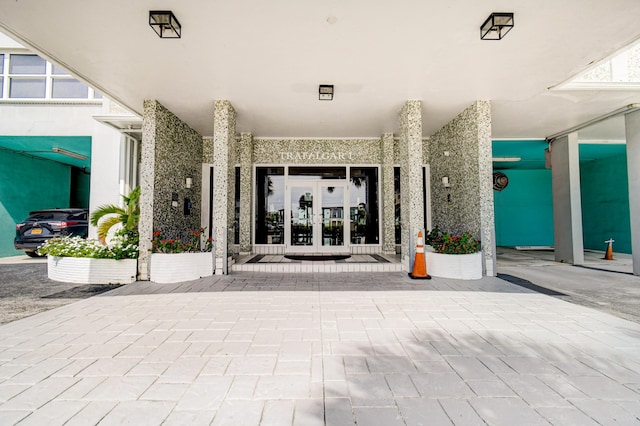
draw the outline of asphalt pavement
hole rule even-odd
[[[119,287],[116,285],[82,285],[53,281],[47,278],[46,258],[33,259],[26,256],[17,256],[0,259],[0,324],[7,323],[80,300]]]

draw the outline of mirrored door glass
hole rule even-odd
[[[344,200],[345,188],[341,186],[340,187],[322,186],[322,193],[321,219],[322,229],[322,246],[344,246]]]
[[[314,215],[313,204],[313,188],[310,184],[309,186],[298,186],[292,187],[290,192],[291,196],[291,246],[312,246],[314,242],[313,239],[313,219]]]

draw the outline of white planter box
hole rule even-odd
[[[137,273],[137,259],[121,259],[123,260],[107,259],[81,258],[48,256],[47,261],[48,276],[50,280],[65,282],[85,284],[125,284],[135,282]]]
[[[199,278],[213,275],[213,256],[211,252],[203,252],[199,253],[175,253],[171,254],[165,253],[152,253],[150,260],[150,280],[157,283],[171,283],[194,280]]]
[[[482,252],[470,254],[460,254],[460,255],[436,253],[426,248],[425,253],[425,258],[428,274],[435,277],[451,278],[456,279],[482,279]]]

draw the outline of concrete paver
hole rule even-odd
[[[98,296],[0,326],[0,423],[5,424],[205,424],[293,425],[326,424],[594,424],[635,424],[640,422],[640,324],[524,289],[496,278],[468,281],[438,279],[417,283],[403,274],[329,274],[264,276],[240,274],[169,285],[135,283]]]

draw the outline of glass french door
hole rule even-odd
[[[289,181],[287,192],[286,220],[288,224],[285,236],[287,253],[347,253],[349,249],[345,237],[349,234],[345,233],[348,219],[345,209],[347,202],[347,188],[345,180],[323,180],[301,180]]]

